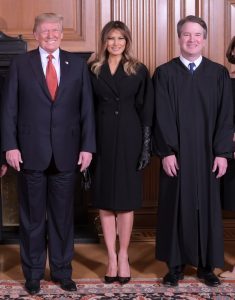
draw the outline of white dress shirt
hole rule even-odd
[[[179,56],[181,57],[179,57],[182,63],[189,69],[189,65],[190,63],[194,63],[195,65],[194,70],[199,66],[202,60],[202,56],[198,56],[200,57],[194,61],[189,61],[186,59],[181,55]]]
[[[57,74],[58,84],[59,86],[60,80],[60,64],[59,47],[57,50],[52,53],[51,53],[53,56],[52,62],[55,68]],[[45,77],[46,75],[46,69],[48,61],[48,60],[47,56],[50,54],[40,47],[39,48],[39,49],[41,60],[43,70]]]

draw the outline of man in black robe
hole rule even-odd
[[[207,33],[207,25],[202,19],[194,16],[188,16],[178,22],[177,28],[181,55],[156,69],[153,79],[155,91],[156,114],[155,131],[155,138],[156,152],[161,158],[162,165],[161,169],[158,217],[157,258],[166,262],[169,269],[163,280],[164,285],[176,286],[183,277],[184,265],[189,264],[197,267],[197,276],[210,286],[216,286],[221,283],[214,273],[214,268],[223,266],[223,232],[219,188],[220,177],[225,174],[227,166],[227,158],[231,157],[233,132],[232,99],[231,85],[228,72],[226,68],[202,56],[202,50],[205,44]]]

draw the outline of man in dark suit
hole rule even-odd
[[[51,278],[54,282],[59,282],[62,289],[70,291],[76,291],[76,285],[71,278],[72,272],[71,261],[73,257],[73,199],[76,167],[80,164],[80,171],[85,170],[90,164],[95,147],[95,136],[93,102],[91,89],[86,62],[74,54],[59,49],[63,37],[62,24],[63,18],[53,13],[44,13],[35,18],[34,35],[39,44],[39,48],[19,56],[14,59],[10,68],[3,99],[2,130],[2,142],[8,164],[20,172],[20,227],[21,231],[20,246],[23,273],[26,279],[25,288],[31,294],[37,294],[40,289],[40,281],[44,276],[47,248],[48,252]]]

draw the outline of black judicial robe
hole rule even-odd
[[[102,67],[98,77],[91,72],[91,79],[94,95],[96,119],[97,139],[97,150],[94,161],[94,185],[92,201],[93,206],[100,209],[122,211],[131,211],[141,207],[142,195],[142,171],[137,171],[137,167],[142,147],[142,126],[151,126],[153,113],[153,89],[151,79],[148,70],[144,65],[140,64],[136,74],[128,76],[124,71],[122,64],[120,63],[114,75],[111,74],[108,64],[106,62]]]
[[[155,129],[156,152],[160,157],[175,154],[179,164],[178,177],[170,178],[161,168],[159,203],[158,211],[157,258],[166,262],[171,266],[186,264],[198,265],[199,243],[200,237],[202,264],[208,264],[212,267],[218,267],[223,265],[223,238],[219,184],[221,180],[216,179],[216,174],[212,173],[212,169],[215,156],[230,157],[232,150],[233,125],[232,116],[232,93],[229,75],[226,68],[203,57],[202,62],[192,75],[178,57],[156,69],[153,79],[155,91],[156,116]]]
[[[227,171],[221,182],[221,197],[222,207],[224,210],[235,211],[235,160],[231,159],[229,162]],[[234,125],[234,133],[235,131],[235,78],[231,78],[232,89],[233,93],[233,105],[234,119],[233,117]]]

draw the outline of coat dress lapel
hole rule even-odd
[[[120,62],[115,73],[112,76],[108,63],[106,63],[102,66],[101,71],[99,77],[102,78],[109,87],[114,93],[115,95],[119,96],[120,93],[118,88],[116,84],[116,82],[120,80],[120,81],[125,77],[127,76],[123,69],[123,67],[121,63]]]

